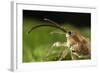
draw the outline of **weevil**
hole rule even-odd
[[[38,25],[31,28],[28,32],[28,34],[34,30],[35,29],[41,27],[46,27],[46,26],[55,28],[59,29],[64,33],[56,32],[51,32],[51,34],[57,33],[62,34],[63,34],[67,37],[66,38],[65,40],[67,41],[62,43],[60,42],[59,41],[52,44],[52,47],[61,47],[62,46],[66,48],[64,49],[60,52],[60,55],[58,60],[61,60],[66,57],[67,53],[67,49],[70,49],[71,53],[71,58],[72,60],[76,60],[80,58],[89,59],[91,58],[91,52],[90,41],[79,33],[80,32],[68,31],[63,27],[57,23],[47,18],[44,18],[44,20],[49,22],[53,24],[48,24]],[[50,54],[51,50],[49,50],[47,56],[46,57]]]

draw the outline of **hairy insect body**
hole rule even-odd
[[[83,57],[81,56],[85,57],[83,56],[89,56],[90,58],[91,54],[90,45],[89,41],[85,38],[79,33],[75,32],[73,32],[69,34],[69,33],[66,34],[67,42],[67,46],[71,49],[72,53],[72,57],[73,59],[77,59],[75,58],[78,57]],[[74,58],[73,58],[73,54],[75,56],[76,54],[76,57]]]

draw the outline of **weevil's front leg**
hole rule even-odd
[[[59,59],[60,60],[64,59],[67,55],[68,53],[67,49],[65,47],[64,49],[61,53],[61,55]]]
[[[62,43],[60,42],[56,42],[51,46],[54,47],[67,47],[68,49],[67,45],[67,42]]]
[[[61,45],[61,43],[60,42],[56,42],[51,46],[54,47],[60,47]]]
[[[79,56],[77,53],[73,53],[72,51],[71,56],[72,60],[77,60]]]
[[[55,47],[59,45],[59,42],[55,42],[51,47],[52,48],[48,49],[47,54],[45,57],[46,60],[48,60],[48,57],[51,53],[53,49],[53,47]]]
[[[59,42],[55,42],[48,51],[46,57],[44,58],[48,59],[47,58],[50,54],[53,49],[53,47],[65,47],[66,46],[66,42],[64,43]],[[63,48],[60,53],[61,54],[63,50]],[[63,57],[64,52],[62,55]]]
[[[67,50],[68,46],[67,48],[67,42],[62,43],[60,42],[55,42],[53,45],[53,47],[60,47],[64,47],[64,49],[62,48],[62,50],[61,50],[59,55],[57,56],[61,58],[58,59],[61,60],[64,58],[65,58],[65,57],[67,54]]]
[[[65,34],[65,33],[58,31],[54,31],[50,32],[50,34]]]
[[[48,57],[52,50],[52,48],[50,48],[47,53],[46,58]]]

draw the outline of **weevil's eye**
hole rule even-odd
[[[70,30],[67,34],[66,32],[66,37],[68,37],[72,35],[72,32]]]
[[[70,36],[74,35],[74,32],[70,31],[66,33],[66,37],[70,37]]]
[[[70,35],[73,33],[70,31],[67,33]]]

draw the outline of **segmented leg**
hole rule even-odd
[[[67,49],[65,47],[64,50],[63,50],[59,59],[60,60],[64,59],[67,55],[68,53],[67,54]]]

